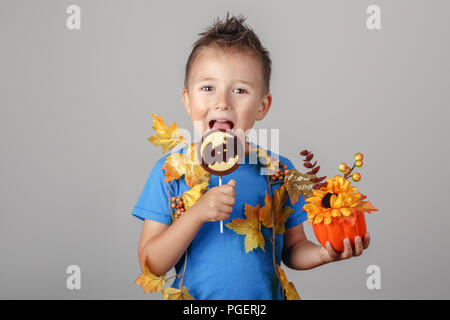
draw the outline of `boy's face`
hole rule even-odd
[[[192,63],[188,83],[188,89],[184,88],[181,93],[185,107],[193,122],[196,133],[202,136],[208,131],[215,128],[231,129],[243,139],[248,130],[252,128],[256,120],[262,120],[269,110],[272,99],[271,94],[264,92],[262,69],[261,62],[257,58],[245,53],[231,50],[224,52],[217,48],[208,47],[201,50]],[[232,123],[218,121],[214,120],[228,120]]]

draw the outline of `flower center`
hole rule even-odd
[[[322,206],[325,208],[331,208],[330,201],[330,199],[333,194],[334,193],[327,193],[322,199]]]

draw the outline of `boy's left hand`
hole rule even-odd
[[[363,252],[369,245],[370,241],[370,237],[369,233],[366,233],[363,238],[363,240],[358,236],[354,238],[355,248],[353,249],[351,245],[350,239],[346,238],[343,242],[344,246],[344,252],[335,251],[330,242],[326,242],[326,248],[322,247],[320,253],[322,259],[325,263],[342,260],[348,259],[354,256],[360,256]]]

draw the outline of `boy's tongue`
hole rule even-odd
[[[228,122],[224,122],[214,121],[213,125],[213,129],[231,129],[230,123],[227,121]]]

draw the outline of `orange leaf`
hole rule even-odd
[[[285,231],[285,227],[284,225],[289,216],[291,215],[294,210],[288,206],[283,206],[287,199],[287,193],[285,187],[283,183],[275,192],[274,201],[266,193],[265,202],[265,207],[261,208],[261,212],[262,222],[265,227],[269,228],[273,227],[272,224],[272,205],[273,207],[273,212],[275,212],[275,232],[278,234],[283,234]]]
[[[357,207],[359,210],[368,212],[369,214],[372,211],[378,211],[378,209],[372,206],[372,204],[368,201],[359,201],[359,205]]]
[[[288,281],[288,280],[283,269],[278,265],[276,265],[280,279],[281,284],[286,300],[300,300],[300,298],[297,292],[293,283]]]
[[[237,218],[233,220],[229,223],[225,226],[233,230],[237,233],[245,236],[245,241],[244,241],[246,253],[260,246],[263,251],[265,251],[265,242],[263,234],[261,233],[260,212],[260,205],[253,207],[245,203],[245,214],[247,218],[243,219]]]
[[[209,174],[200,164],[194,157],[195,153],[195,145],[191,144],[187,149],[186,154],[174,153],[167,157],[166,161],[162,168],[165,170],[165,182],[171,181],[175,179],[179,179],[183,175],[185,175],[185,180],[187,184],[191,188],[208,176]]]
[[[145,263],[144,265],[144,273],[143,273],[136,279],[134,283],[144,288],[144,293],[151,292],[157,292],[161,291],[162,288],[166,281],[165,275],[160,277],[157,276],[150,272]]]
[[[166,300],[196,300],[188,293],[188,289],[184,286],[180,289],[169,287],[164,289],[162,292],[163,298]]]
[[[157,146],[161,146],[163,153],[171,149],[180,143],[186,143],[185,139],[182,135],[176,123],[172,123],[169,127],[166,126],[162,118],[163,117],[159,117],[152,113],[153,119],[153,128],[157,133],[147,139],[153,144]]]

